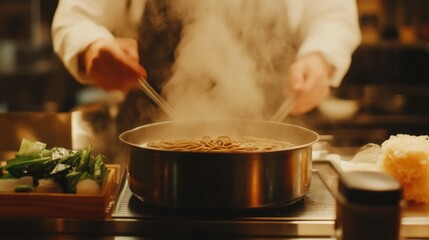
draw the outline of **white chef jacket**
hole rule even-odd
[[[79,70],[78,63],[78,55],[96,40],[103,38],[128,37],[138,39],[138,28],[145,5],[146,0],[133,0],[127,11],[128,0],[60,0],[53,20],[52,31],[54,49],[72,75],[81,83],[90,83],[90,79],[84,72]],[[336,68],[330,83],[334,87],[340,84],[351,63],[351,55],[360,42],[360,32],[357,13],[356,0],[284,0],[287,8],[290,28],[298,46],[297,53],[297,58],[312,52],[321,52],[331,64]]]

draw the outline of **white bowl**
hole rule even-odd
[[[357,100],[350,100],[342,99],[334,97],[328,97],[328,98],[324,100],[319,104],[318,109],[322,115],[328,119],[333,120],[344,120],[348,119],[352,117],[356,114],[359,109],[360,106]]]

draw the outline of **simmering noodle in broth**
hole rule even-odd
[[[191,140],[186,139],[184,140],[166,140],[149,142],[145,145],[150,148],[162,150],[167,150],[187,152],[257,152],[276,151],[288,149],[293,146],[292,144],[284,141],[253,137],[244,137],[237,139],[233,139],[228,136],[220,136],[216,138],[213,138],[209,136],[203,136],[203,138]]]

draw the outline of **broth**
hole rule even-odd
[[[204,136],[200,138],[191,139],[169,140],[154,141],[146,143],[144,147],[159,150],[165,150],[187,152],[245,152],[258,152],[281,151],[293,147],[293,144],[286,142],[272,139],[253,137],[243,137],[234,139],[226,135],[216,137]]]

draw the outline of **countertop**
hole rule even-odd
[[[278,238],[295,239],[333,239],[335,218],[334,195],[336,173],[332,168],[318,168],[313,171],[325,184],[317,185],[316,179],[313,188],[328,188],[332,195],[323,201],[319,210],[328,209],[322,217],[311,217],[300,219],[281,217],[244,217],[231,216],[219,218],[210,218],[202,216],[188,216],[184,218],[175,217],[166,219],[157,217],[122,216],[116,211],[119,207],[118,203],[127,188],[125,175],[125,171],[121,172],[122,184],[114,194],[109,215],[103,219],[75,219],[53,218],[46,219],[18,218],[11,216],[7,218],[0,218],[0,230],[2,234],[2,239],[166,239],[177,238],[252,239],[274,239]],[[52,146],[56,146],[60,143],[66,148],[83,148],[91,141],[95,152],[101,152],[107,155],[110,163],[120,164],[125,170],[125,149],[119,143],[116,137],[110,137],[116,135],[112,122],[111,109],[104,107],[95,107],[84,110],[67,113],[4,113],[0,114],[0,132],[4,133],[0,141],[1,151],[0,156],[4,157],[16,150],[23,135],[29,134],[33,137]],[[403,235],[421,239],[429,239],[429,206],[408,209],[415,215],[406,214],[403,223]],[[340,147],[329,149],[331,156],[338,156],[347,160],[355,153],[355,148]],[[56,131],[43,131],[48,125]],[[315,194],[309,194],[310,201]],[[316,201],[323,199],[315,197]],[[126,199],[125,205],[130,204]]]

